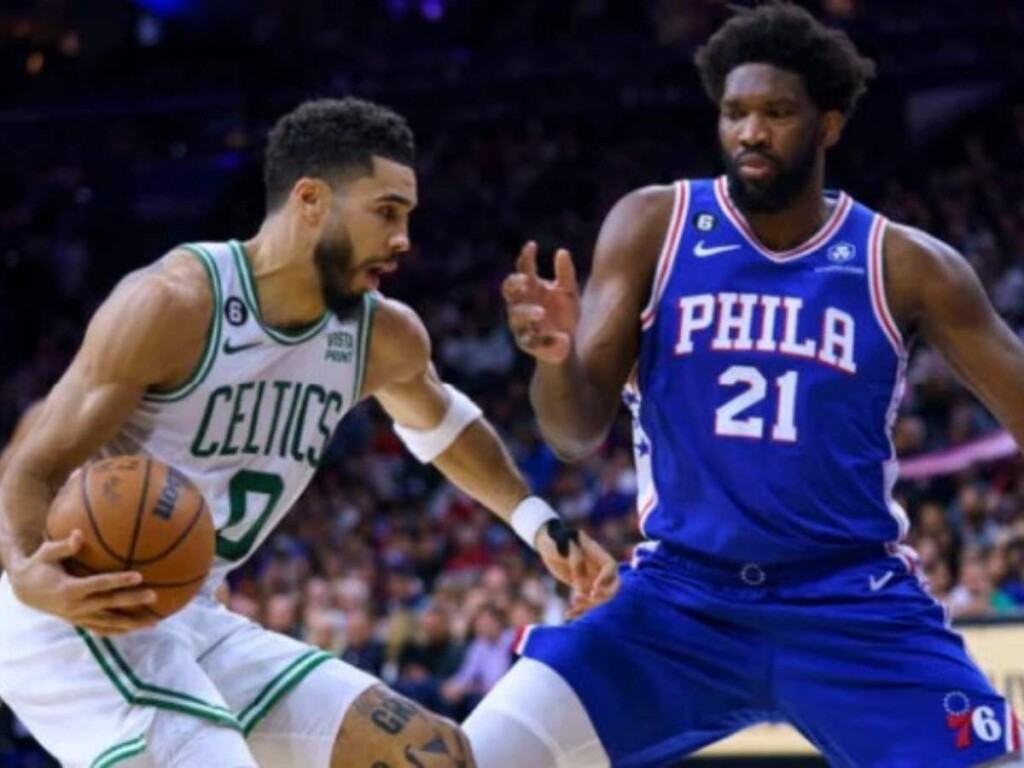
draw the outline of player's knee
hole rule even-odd
[[[386,766],[390,768],[415,768],[420,765],[435,768],[476,768],[468,740],[456,724],[429,711],[382,685],[377,685],[361,694],[346,713],[333,748],[331,768],[364,768],[368,766]]]
[[[533,768],[563,768],[558,756],[548,747],[540,736],[521,722],[495,709],[483,707],[477,709],[467,720],[464,725],[466,735],[469,740],[479,768],[520,768],[527,765]]]
[[[611,762],[579,698],[566,681],[553,669],[531,658],[523,658],[505,675],[466,721],[463,726],[479,768],[517,768],[528,765],[532,768],[600,768],[609,766]]]

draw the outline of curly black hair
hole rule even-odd
[[[307,101],[279,119],[270,132],[265,153],[264,178],[268,210],[273,210],[283,204],[296,181],[304,176],[335,180],[354,171],[363,174],[371,173],[373,155],[412,167],[415,157],[415,146],[413,134],[405,119],[387,107],[352,97],[341,99],[319,99]]]
[[[848,115],[866,90],[867,81],[875,75],[875,62],[860,55],[850,38],[842,31],[829,28],[815,19],[808,11],[792,3],[774,0],[754,8],[737,9],[735,15],[721,27],[694,56],[705,90],[716,105],[720,102],[727,77],[734,68],[749,63],[769,64],[800,75],[811,98],[821,111],[837,110]]]

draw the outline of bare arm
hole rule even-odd
[[[885,236],[885,261],[887,295],[891,308],[902,328],[918,331],[941,353],[958,376],[1013,435],[1019,446],[1024,446],[1024,345],[992,308],[973,269],[954,249],[921,231],[891,224]]]
[[[401,425],[420,430],[430,429],[441,421],[447,409],[449,396],[430,360],[430,340],[418,316],[402,304],[385,300],[378,310],[371,345],[368,384],[375,386],[373,395],[392,419]],[[469,425],[433,463],[455,485],[507,521],[513,509],[530,493],[527,485],[490,424],[481,417]]]
[[[449,395],[430,361],[430,342],[422,322],[411,310],[394,301],[385,301],[378,311],[370,346],[366,393],[373,395],[396,423],[415,430],[428,431],[441,423],[449,407]],[[468,424],[432,462],[446,478],[508,523],[516,509],[529,493],[529,488],[495,431],[481,416]],[[618,585],[614,560],[583,532],[566,553],[560,553],[558,542],[538,531],[533,543],[548,569],[560,580],[575,587],[577,592],[570,614],[576,614],[611,597]]]
[[[30,605],[88,626],[90,616],[103,615],[96,629],[112,628],[114,623],[96,600],[83,602],[91,585],[125,586],[136,581],[121,574],[78,579],[65,575],[56,563],[81,545],[73,539],[44,543],[45,519],[54,496],[69,474],[108,441],[135,408],[148,387],[168,385],[184,377],[198,356],[202,345],[202,332],[197,341],[191,329],[196,326],[194,288],[188,267],[172,263],[127,277],[96,313],[87,330],[85,340],[72,363],[47,398],[30,431],[15,446],[0,485],[0,553],[18,597]]]
[[[42,411],[43,400],[39,400],[32,403],[21,415],[8,443],[0,455],[0,481],[17,446],[22,442],[27,434],[32,430]]]
[[[595,250],[592,272],[576,312],[571,307],[576,300],[576,284],[570,256],[564,250],[556,255],[556,280],[542,282],[536,277],[535,247],[528,245],[518,263],[519,272],[507,279],[503,289],[509,308],[509,320],[518,346],[539,359],[529,392],[545,438],[563,460],[577,460],[597,450],[614,421],[622,389],[636,360],[640,333],[640,315],[651,288],[654,269],[669,222],[674,196],[670,187],[648,187],[631,193],[619,201],[604,221]]]

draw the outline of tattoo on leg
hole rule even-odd
[[[434,729],[434,737],[425,744],[417,748],[406,746],[405,753],[407,764],[413,768],[431,768],[431,756],[446,756],[451,758],[450,765],[454,768],[469,768],[467,745],[459,728],[452,728],[455,737],[457,754],[453,754],[441,731]]]
[[[356,709],[379,729],[390,735],[399,734],[418,712],[417,706],[397,695],[386,693],[380,693],[374,701],[369,700],[357,702]]]

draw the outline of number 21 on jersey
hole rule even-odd
[[[737,394],[715,410],[715,433],[721,436],[752,439],[763,439],[766,431],[765,418],[747,413],[769,397],[769,382],[756,367],[744,365],[732,365],[718,377],[718,383],[726,388],[739,390]],[[780,442],[795,442],[798,436],[795,420],[795,409],[798,384],[798,371],[790,371],[774,379],[775,392],[770,395],[775,404],[774,422],[770,428],[770,439]]]

